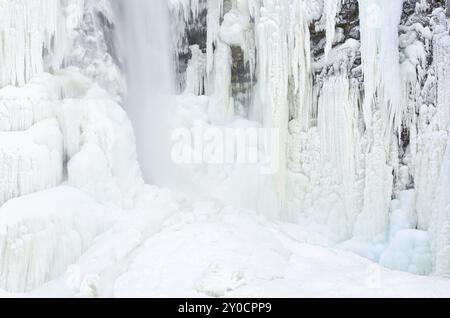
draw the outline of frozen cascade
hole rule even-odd
[[[169,94],[174,93],[172,73],[172,57],[169,32],[168,9],[167,1],[161,0],[151,1],[141,0],[131,0],[125,2],[121,0],[112,0],[113,7],[119,31],[116,40],[120,56],[124,64],[128,87],[125,108],[133,124],[135,132],[139,159],[144,178],[149,183],[167,186],[173,169],[169,166],[171,161],[170,157],[171,133],[170,127],[171,105]]]

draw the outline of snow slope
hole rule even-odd
[[[386,269],[369,260],[344,251],[315,245],[321,239],[301,226],[277,222],[271,222],[251,211],[237,210],[213,201],[206,201],[189,204],[184,200],[177,200],[167,191],[149,187],[138,210],[115,213],[115,220],[109,230],[96,238],[91,246],[61,277],[29,293],[23,294],[10,294],[3,292],[2,296],[35,297],[67,297],[72,296],[95,297],[251,297],[450,297],[450,281],[443,278],[418,276]]]

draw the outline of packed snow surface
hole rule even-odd
[[[443,278],[418,276],[386,269],[369,260],[344,251],[315,245],[321,238],[298,225],[278,222],[271,222],[251,211],[235,209],[213,201],[190,202],[175,197],[168,191],[148,187],[137,208],[126,212],[100,209],[94,214],[94,203],[87,209],[85,196],[69,188],[64,187],[59,189],[41,193],[35,198],[26,198],[17,203],[23,204],[29,220],[38,213],[41,205],[31,206],[49,196],[58,196],[62,199],[42,218],[56,224],[73,224],[70,231],[64,231],[60,228],[48,229],[48,234],[69,233],[78,240],[55,240],[55,249],[61,244],[67,244],[67,250],[76,253],[85,247],[84,243],[90,242],[86,251],[76,260],[67,255],[66,259],[74,261],[62,276],[29,293],[21,294],[0,293],[1,296],[35,297],[70,296],[99,297],[105,296],[128,297],[292,297],[362,297],[435,297],[450,296],[450,282]],[[102,234],[91,240],[99,224],[109,224]],[[8,222],[15,223],[23,217],[10,215]],[[99,223],[101,215],[110,221]],[[89,217],[77,217],[80,213],[88,213]],[[71,209],[58,210],[57,206]],[[34,242],[30,239],[24,242]]]

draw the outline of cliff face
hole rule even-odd
[[[234,121],[235,115],[255,121],[266,127],[275,127],[281,131],[279,158],[282,168],[276,177],[274,186],[280,200],[278,216],[296,222],[308,220],[324,225],[333,240],[344,243],[345,247],[377,260],[382,260],[387,266],[423,273],[431,271],[431,264],[414,264],[414,256],[405,256],[403,263],[378,251],[360,247],[369,242],[381,242],[392,249],[406,236],[404,231],[415,230],[408,240],[422,241],[426,253],[433,253],[433,265],[448,263],[448,254],[442,240],[449,242],[447,230],[450,219],[442,207],[437,207],[443,194],[438,191],[446,164],[444,156],[449,138],[448,62],[450,57],[446,1],[402,1],[332,0],[298,1],[257,0],[193,1],[172,0],[170,4],[175,29],[178,36],[177,47],[179,58],[179,88],[187,93],[209,96],[208,114],[210,122],[220,125]],[[434,266],[440,273],[448,273],[449,267]]]

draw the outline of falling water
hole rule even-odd
[[[171,105],[169,96],[173,91],[173,79],[172,56],[170,41],[170,31],[168,8],[165,0],[110,0],[117,19],[116,31],[116,40],[126,76],[128,92],[125,102],[125,108],[133,124],[135,130],[139,159],[144,178],[147,182],[168,187],[170,167],[170,123]]]

